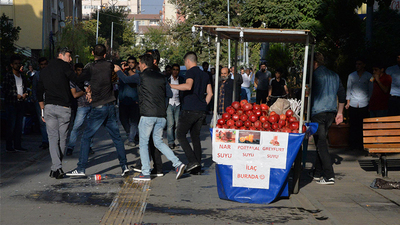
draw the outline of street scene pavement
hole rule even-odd
[[[133,170],[127,178],[120,177],[121,172],[113,144],[105,129],[101,128],[94,138],[95,155],[90,155],[89,166],[86,171],[86,175],[105,174],[109,176],[100,182],[86,178],[66,178],[57,180],[49,177],[51,162],[48,150],[39,149],[40,141],[40,134],[23,135],[23,145],[29,152],[5,153],[5,140],[1,141],[1,162],[0,199],[1,203],[0,224],[154,224],[400,224],[400,190],[372,189],[369,184],[376,178],[383,178],[376,172],[377,158],[366,156],[366,152],[343,149],[329,149],[333,160],[336,178],[335,185],[320,185],[307,176],[315,157],[315,147],[311,138],[307,154],[305,168],[300,179],[300,190],[298,194],[292,194],[288,197],[279,199],[268,205],[256,204],[246,204],[219,199],[217,191],[215,165],[212,160],[211,138],[207,125],[202,128],[201,136],[203,153],[203,166],[205,170],[202,175],[184,175],[177,181],[171,163],[163,156],[163,170],[166,176],[154,178],[149,182],[133,182],[132,177],[136,174]],[[385,180],[400,181],[400,155],[392,155],[388,157],[389,173]],[[63,161],[63,168],[65,172],[76,168],[79,156],[79,142],[72,156],[66,156]],[[129,166],[133,166],[139,155],[138,147],[126,147]],[[184,151],[178,146],[174,151],[177,156],[185,162]],[[125,139],[125,133],[120,125],[121,135]]]

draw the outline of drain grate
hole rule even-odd
[[[100,224],[141,224],[143,217],[147,204],[146,202],[150,188],[151,181],[133,181],[131,175],[125,178],[124,184],[119,192],[112,202],[109,209],[105,214],[102,219]]]

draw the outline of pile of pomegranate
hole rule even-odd
[[[222,118],[218,119],[217,124],[217,128],[231,129],[248,130],[270,131],[277,132],[295,133],[299,133],[299,121],[293,116],[293,112],[291,109],[287,110],[284,114],[279,115],[273,111],[269,112],[269,107],[265,104],[261,104],[259,105],[254,103],[252,104],[247,102],[247,100],[241,100],[240,102],[236,101],[232,103],[232,105],[226,108],[226,112],[222,116]],[[303,132],[305,132],[306,128],[303,124]]]

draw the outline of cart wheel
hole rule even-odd
[[[381,156],[379,156],[378,163],[377,174],[379,174],[383,175],[382,168],[383,164],[382,166],[382,160]]]
[[[384,156],[382,156],[382,164],[383,168],[381,169],[383,169],[382,174],[383,177],[387,177],[388,175],[387,162],[386,155]]]

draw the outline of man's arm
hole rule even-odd
[[[77,92],[76,89],[77,88],[71,88],[71,92],[74,98],[78,98],[84,95],[85,93],[82,91]]]
[[[347,85],[346,97],[347,103],[345,106],[346,110],[347,109],[349,108],[350,100],[351,87],[352,85],[351,76],[349,74],[348,78]]]
[[[343,112],[344,104],[346,101],[346,95],[345,90],[341,81],[339,77],[339,86],[337,94],[339,103],[338,110],[335,120],[335,121],[337,125],[343,122]]]
[[[186,81],[186,83],[181,84],[177,85],[179,84],[170,84],[171,86],[171,88],[183,91],[191,90],[193,85],[193,79],[191,78],[187,78]]]
[[[140,82],[140,77],[136,75],[128,76],[124,73],[123,73],[121,69],[118,65],[114,65],[114,70],[117,74],[119,78],[119,79],[125,83],[134,83],[139,84]]]
[[[212,98],[213,94],[211,84],[208,84],[207,87],[207,91],[206,100],[207,104],[209,104]]]
[[[173,93],[169,84],[167,80],[166,82],[166,97],[168,98],[172,98],[173,97]]]

